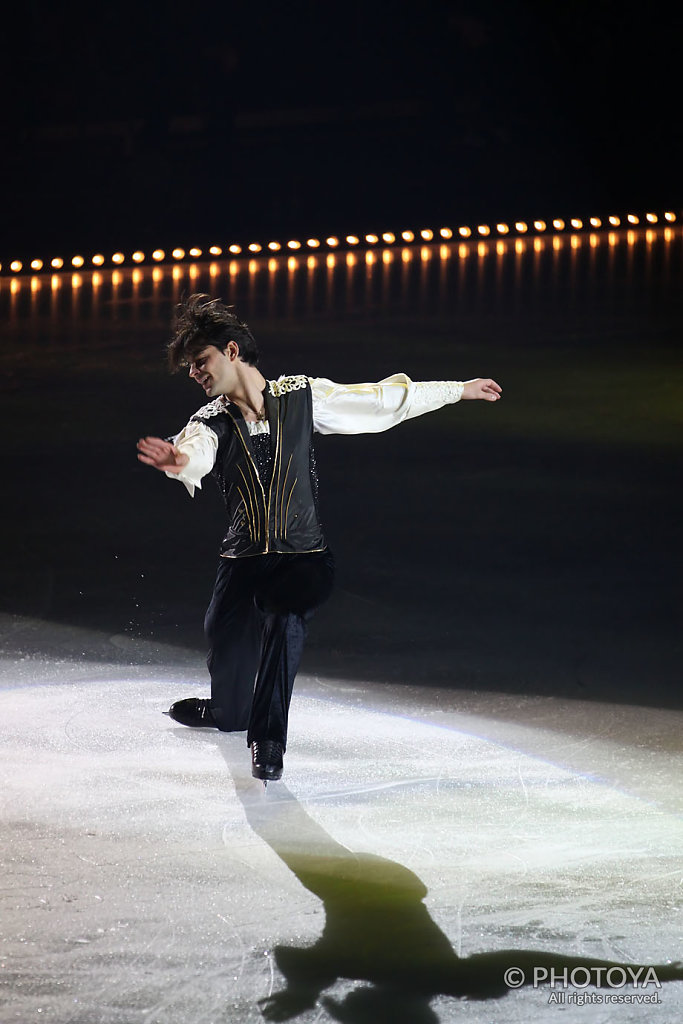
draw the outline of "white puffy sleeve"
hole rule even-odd
[[[213,468],[218,447],[218,439],[215,433],[203,422],[192,420],[172,439],[173,443],[178,450],[189,457],[189,461],[178,474],[168,472],[164,474],[171,479],[181,481],[185,486],[190,496],[194,496],[195,487],[201,489],[201,480]]]
[[[406,374],[397,373],[376,383],[338,384],[324,378],[311,378],[314,430],[323,434],[349,434],[381,432],[409,419],[460,401],[465,383],[454,381],[413,382]]]

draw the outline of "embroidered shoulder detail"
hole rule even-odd
[[[309,384],[309,378],[305,375],[299,375],[285,376],[283,375],[275,381],[269,381],[268,383],[271,396],[278,397],[292,391],[307,387]]]
[[[200,408],[192,417],[193,420],[202,419],[207,419],[222,413],[226,411],[226,403],[223,396],[219,396],[218,398]]]

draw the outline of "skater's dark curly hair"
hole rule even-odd
[[[240,360],[254,366],[258,364],[258,347],[247,325],[238,318],[232,306],[227,306],[218,299],[213,299],[207,294],[198,293],[190,296],[177,305],[175,315],[172,338],[167,348],[168,366],[173,373],[192,362],[200,351],[208,345],[212,345],[224,351],[231,340],[238,344]]]

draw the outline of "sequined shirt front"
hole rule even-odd
[[[250,435],[252,453],[255,464],[261,481],[264,486],[269,482],[272,470],[272,453],[270,441],[270,431],[262,429],[255,431],[251,428],[260,427],[261,423],[247,423]]]

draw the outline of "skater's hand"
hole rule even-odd
[[[147,437],[139,440],[137,444],[138,454],[138,459],[145,464],[152,466],[158,470],[178,474],[189,463],[189,456],[178,451],[176,447],[169,442],[157,437]]]
[[[476,378],[465,383],[462,396],[463,399],[481,399],[489,401],[496,401],[501,397],[502,389],[500,385],[490,378]]]

